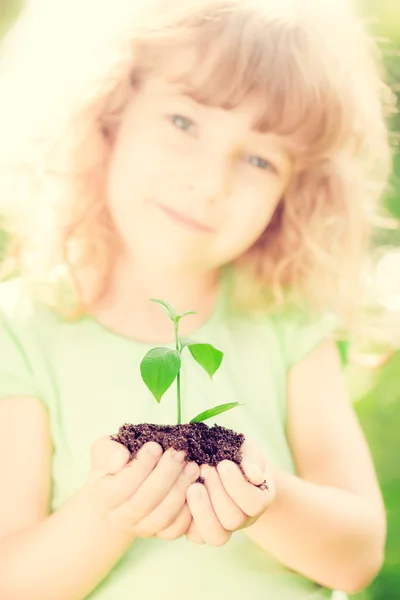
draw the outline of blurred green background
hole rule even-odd
[[[370,587],[363,592],[352,597],[356,600],[400,600],[400,253],[397,255],[398,267],[385,276],[399,281],[392,284],[392,297],[388,298],[387,284],[383,296],[379,281],[371,288],[376,300],[369,307],[372,316],[372,326],[362,339],[341,343],[340,347],[344,361],[346,378],[355,407],[372,452],[386,506],[388,519],[388,532],[385,563],[381,572]],[[358,0],[357,4],[371,31],[377,38],[383,54],[387,80],[397,97],[399,107],[400,93],[400,0]],[[394,170],[390,186],[382,201],[380,217],[377,221],[371,246],[371,256],[382,256],[382,248],[388,251],[400,248],[400,115],[394,105],[390,121],[391,138],[394,151]],[[24,0],[0,0],[0,38],[17,14]],[[0,226],[0,257],[8,235]],[[381,299],[386,307],[385,311],[379,308]]]

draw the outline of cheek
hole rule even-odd
[[[177,178],[176,153],[165,147],[164,140],[156,139],[147,136],[145,142],[137,131],[134,141],[126,137],[117,142],[112,155],[108,175],[108,189],[110,202],[119,204],[149,198],[161,191],[164,195]]]
[[[151,162],[139,152],[135,146],[120,143],[115,146],[108,168],[107,183],[107,198],[111,210],[116,210],[120,211],[127,206],[131,206],[135,201],[148,196],[149,190],[149,182],[154,181],[151,170]]]
[[[270,189],[264,190],[253,190],[252,194],[249,190],[246,195],[240,195],[235,212],[235,227],[238,232],[241,232],[241,238],[246,241],[249,246],[256,241],[265,230],[272,218],[280,198],[280,190],[271,185]]]
[[[219,250],[224,260],[233,260],[239,257],[255,244],[267,227],[273,215],[277,202],[269,203],[264,194],[261,201],[253,197],[251,201],[241,196],[240,201],[234,205],[230,211],[223,230],[223,234],[220,238],[219,243]]]

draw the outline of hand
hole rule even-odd
[[[205,485],[199,484],[194,484],[189,487],[187,494],[187,500],[193,518],[186,535],[187,539],[196,543],[206,543],[213,546],[220,546],[226,544],[233,532],[250,526],[264,513],[274,500],[276,494],[274,478],[263,454],[255,442],[247,438],[242,447],[242,467],[250,481],[248,483],[237,465],[229,460],[222,461],[216,468],[208,465],[202,465],[200,475],[205,479]],[[268,489],[264,490],[256,487],[266,480]]]
[[[92,466],[89,481],[89,497],[95,511],[106,520],[111,527],[133,537],[161,537],[172,540],[181,537],[189,527],[191,516],[186,500],[187,488],[199,477],[199,468],[197,464],[184,462],[184,452],[177,453],[172,448],[163,453],[161,446],[154,442],[149,442],[142,447],[135,458],[130,462],[130,452],[122,445],[105,436],[93,444],[91,454]]]

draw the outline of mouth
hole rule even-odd
[[[215,230],[208,226],[200,222],[179,213],[170,208],[158,203],[155,203],[159,208],[172,219],[176,222],[193,231],[199,231],[205,233],[214,233]]]

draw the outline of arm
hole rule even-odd
[[[129,450],[105,437],[92,446],[92,468],[89,480],[77,493],[56,512],[49,515],[51,447],[47,415],[40,402],[32,398],[14,398],[0,402],[0,479],[4,485],[0,500],[0,597],[9,600],[80,600],[88,595],[103,579],[137,537],[162,537],[166,539],[176,539],[185,533],[190,523],[190,514],[185,502],[187,487],[198,478],[199,468],[190,462],[185,468],[183,453],[164,452],[158,444],[150,443],[143,446],[134,461],[129,462]]]
[[[0,499],[0,597],[10,600],[50,600],[59,599],[80,600],[95,587],[123,554],[134,539],[130,536],[112,530],[91,508],[85,488],[56,513],[49,516],[51,448],[49,429],[46,412],[38,400],[30,398],[13,398],[0,402],[0,445],[2,492]]]
[[[337,353],[333,345],[323,344],[300,363],[291,368],[288,385],[288,417],[287,434],[296,464],[298,476],[290,475],[277,468],[273,469],[277,492],[275,501],[254,525],[245,530],[251,539],[292,569],[325,586],[353,593],[366,587],[377,574],[383,562],[386,528],[385,511],[369,450],[346,394]]]

